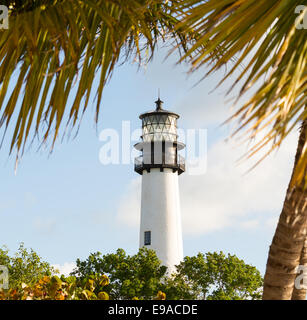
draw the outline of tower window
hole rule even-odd
[[[145,231],[144,234],[144,245],[151,245],[151,231]]]

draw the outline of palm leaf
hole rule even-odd
[[[238,128],[233,135],[244,129],[248,129],[249,137],[253,138],[262,131],[266,130],[265,138],[258,144],[249,149],[246,155],[247,159],[264,148],[268,147],[267,155],[280,146],[288,134],[294,129],[296,124],[307,118],[307,112],[305,108],[307,104],[307,29],[296,29],[297,20],[302,22],[307,12],[307,8],[298,16],[295,12],[295,8],[303,2],[299,0],[209,0],[205,1],[187,0],[179,3],[174,10],[178,13],[178,17],[181,21],[177,26],[182,32],[195,31],[200,37],[188,50],[181,60],[191,57],[191,72],[205,65],[209,65],[208,75],[229,63],[235,61],[227,72],[221,83],[231,76],[236,70],[240,70],[239,75],[229,92],[240,83],[241,86],[238,99],[249,92],[251,88],[258,85],[256,93],[234,113],[230,120],[238,119]],[[306,145],[294,176],[293,182],[302,180],[307,163],[307,145]],[[214,52],[216,59],[211,59]],[[206,50],[200,50],[204,45]]]
[[[4,3],[10,6],[9,29],[0,31],[0,127],[4,127],[4,135],[11,123],[14,129],[10,145],[10,152],[17,149],[17,160],[23,153],[28,139],[32,134],[32,139],[42,134],[41,143],[47,143],[48,137],[52,138],[51,151],[67,113],[66,128],[72,128],[80,123],[83,114],[87,109],[92,91],[92,86],[95,76],[99,75],[95,119],[98,120],[104,86],[111,76],[115,66],[121,57],[142,60],[151,58],[158,42],[164,39],[166,35],[172,34],[174,41],[185,43],[186,36],[173,27],[179,22],[171,14],[171,7],[177,1],[170,3],[160,0],[88,0],[84,1],[66,0],[37,1],[8,1]],[[17,74],[17,83],[12,77]],[[146,58],[145,49],[150,51]]]

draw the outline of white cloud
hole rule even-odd
[[[45,235],[49,235],[53,233],[55,231],[56,227],[56,223],[55,219],[51,218],[41,217],[36,217],[34,220],[33,224],[34,228],[37,232],[42,233]]]
[[[243,174],[251,167],[251,162],[236,165],[236,161],[244,152],[243,147],[235,147],[230,143],[227,144],[222,141],[217,142],[208,152],[208,164],[207,173],[202,176],[183,176],[181,180],[182,210],[184,224],[184,231],[188,233],[202,233],[220,229],[230,226],[239,225],[242,220],[251,215],[257,216],[257,220],[264,219],[273,215],[279,215],[292,169],[296,145],[297,138],[294,133],[285,143],[277,154],[273,155],[266,159],[253,170],[247,174]]]
[[[4,214],[5,215],[8,211],[16,206],[16,200],[14,199],[7,199],[1,198],[0,205],[0,214]]]
[[[37,199],[35,195],[34,194],[30,192],[26,192],[25,195],[25,206],[29,208],[30,208],[34,207],[37,203]]]
[[[255,219],[251,220],[249,220],[241,222],[239,225],[241,228],[246,229],[253,229],[259,226],[259,221]]]
[[[252,228],[265,227],[273,230],[281,210],[293,165],[298,136],[294,133],[288,137],[278,152],[270,156],[249,173],[244,174],[256,160],[238,165],[235,163],[243,153],[246,146],[235,147],[232,142],[226,143],[221,140],[214,144],[208,151],[208,164],[207,171],[204,175],[194,176],[184,173],[179,177],[180,185],[181,206],[183,225],[183,232],[187,234],[202,234],[229,227],[244,228]],[[119,221],[129,227],[137,228],[139,224],[141,184],[139,176],[131,182],[125,195],[121,200],[119,204],[117,217]]]
[[[139,225],[140,221],[140,216],[141,194],[141,177],[139,176],[132,180],[129,185],[127,189],[125,194],[120,201],[118,208],[117,217],[117,221],[121,222],[129,227],[135,227]]]
[[[206,95],[206,99],[204,99],[204,91],[208,84],[209,80],[205,81],[207,82],[201,83],[189,92],[185,93],[185,96],[180,99],[174,106],[174,110],[180,115],[180,121],[182,121],[192,128],[205,127],[212,125],[217,126],[223,123],[231,114],[231,109],[229,108],[233,105],[229,101],[225,101],[224,95],[210,94]],[[192,108],[188,108],[187,106],[193,106]],[[212,107],[214,104],[214,110]]]
[[[73,270],[76,266],[77,265],[73,262],[66,262],[62,265],[58,264],[51,265],[57,270],[58,270],[61,275],[63,274],[65,276],[69,276],[69,275]]]

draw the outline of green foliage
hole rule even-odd
[[[55,275],[56,271],[47,262],[43,262],[39,256],[32,250],[27,251],[22,243],[16,254],[11,258],[6,248],[0,249],[0,264],[8,266],[9,272],[9,290],[0,291],[0,299],[46,300],[97,300],[120,299],[154,299],[159,300],[196,299],[219,300],[261,299],[262,277],[256,268],[245,263],[234,255],[214,252],[204,254],[200,253],[193,257],[186,257],[177,267],[177,272],[171,275],[167,272],[167,268],[161,264],[154,251],[142,247],[136,255],[127,255],[123,249],[119,249],[114,253],[103,255],[99,252],[91,254],[84,262],[78,259],[76,268],[69,277]]]
[[[19,288],[22,286],[22,283],[32,284],[36,282],[45,276],[49,276],[56,271],[52,268],[48,262],[42,261],[42,258],[32,249],[28,250],[25,248],[23,243],[21,243],[18,250],[14,256],[9,256],[9,252],[6,247],[0,248],[0,265],[4,265],[8,267],[9,273],[9,281],[10,287]]]
[[[183,262],[177,266],[177,272],[175,276],[167,281],[166,288],[164,289],[167,295],[168,299],[204,299],[206,296],[210,282],[208,275],[206,262],[203,254],[199,253],[197,256],[191,257],[185,257]]]
[[[163,289],[168,299],[196,299],[219,300],[230,300],[261,299],[261,290],[263,281],[259,271],[254,267],[247,264],[234,255],[225,256],[223,252],[213,252],[204,254],[200,253],[196,256],[192,257],[185,257],[183,262],[177,268],[177,273],[166,282],[166,286]]]
[[[207,253],[205,257],[207,269],[207,277],[208,277],[210,286],[213,290],[208,290],[208,294],[207,299],[213,300],[226,299],[234,300],[243,299],[261,299],[261,288],[263,284],[263,281],[259,271],[253,266],[247,264],[242,260],[241,260],[234,255],[225,256],[222,252],[218,253],[214,252],[215,253]]]
[[[256,268],[245,263],[234,255],[225,256],[222,252],[216,253],[199,254],[194,257],[185,257],[184,261],[177,267],[177,273],[171,276],[166,273],[166,268],[161,265],[154,251],[142,247],[139,252],[133,256],[126,255],[124,249],[118,249],[115,254],[102,255],[98,252],[90,255],[87,260],[83,261],[77,260],[77,266],[73,274],[81,278],[85,278],[92,274],[107,274],[110,280],[110,285],[104,290],[109,293],[111,299],[131,299],[135,297],[142,299],[153,299],[158,291],[164,292],[167,298],[172,300],[181,299],[235,300],[240,299],[261,299],[262,278],[259,271]]]
[[[93,274],[106,274],[110,280],[110,285],[104,290],[109,294],[111,299],[130,299],[137,297],[140,299],[152,299],[162,287],[161,282],[166,273],[166,267],[160,265],[160,263],[154,251],[142,247],[137,254],[132,256],[127,255],[123,249],[118,249],[116,253],[103,255],[99,252],[92,254],[84,261],[77,260],[77,266],[73,274],[83,279]]]
[[[65,278],[62,274],[61,278],[55,275],[51,276],[53,277],[45,276],[38,281],[27,284],[23,283],[22,286],[17,288],[13,287],[7,290],[0,290],[0,300],[109,300],[109,295],[105,292],[101,290],[110,283],[105,275],[99,275],[91,276],[81,281],[75,277],[69,277]]]
[[[109,280],[107,276],[102,274],[94,274],[82,278],[77,278],[73,276],[66,277],[62,274],[60,278],[54,274],[58,272],[46,262],[42,261],[41,257],[32,249],[27,250],[22,243],[14,256],[10,256],[7,248],[3,247],[0,251],[0,265],[5,265],[9,271],[9,289],[4,290],[0,290],[0,299],[11,300],[61,300],[70,299],[79,300],[83,299],[90,300],[109,300],[108,293],[104,292],[104,287],[108,286]]]

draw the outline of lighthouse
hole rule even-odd
[[[167,266],[169,274],[175,271],[175,265],[178,265],[183,259],[183,250],[181,220],[178,176],[185,171],[185,159],[177,153],[184,148],[184,144],[178,141],[177,128],[177,122],[179,115],[173,112],[167,111],[162,108],[163,101],[158,98],[155,110],[144,113],[139,116],[142,121],[142,132],[141,141],[133,146],[141,152],[141,156],[135,158],[135,171],[142,176],[141,203],[141,213],[139,246],[155,250],[158,257],[163,265]]]

